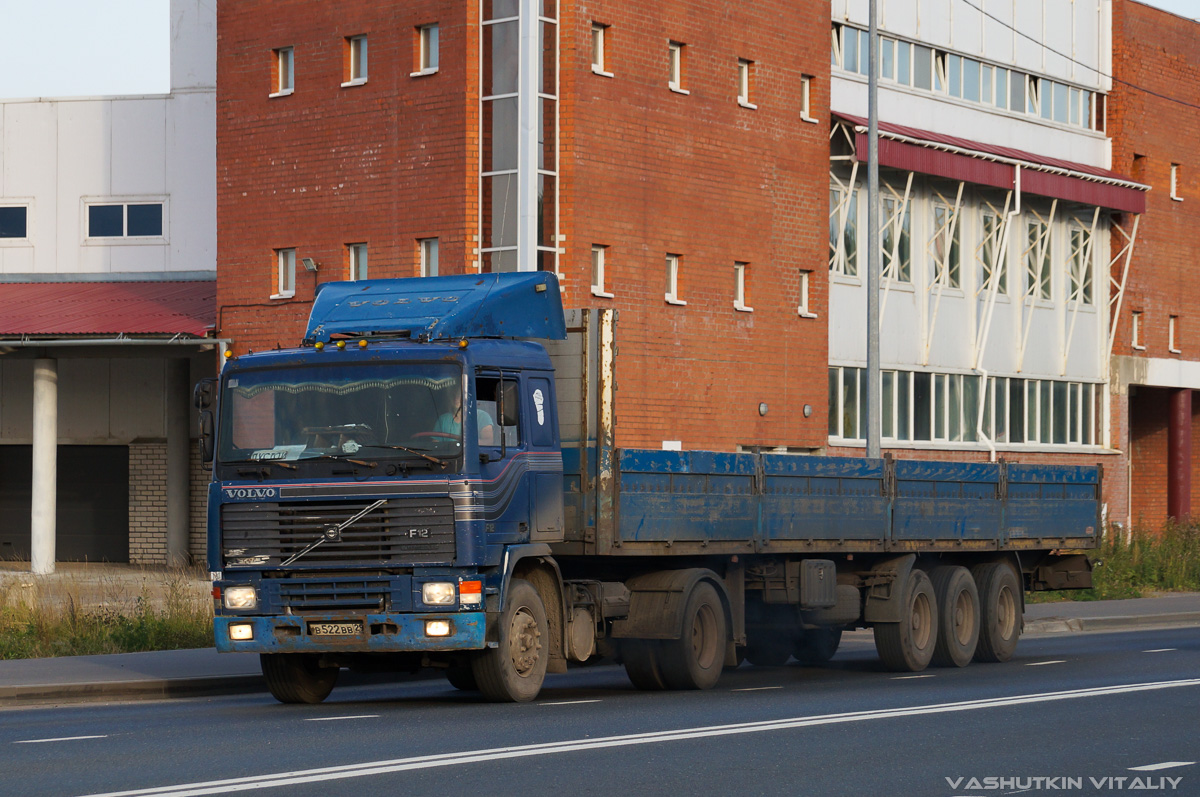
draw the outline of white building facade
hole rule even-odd
[[[171,0],[171,89],[164,95],[0,101],[0,467],[7,477],[0,493],[0,556],[32,560],[34,572],[50,572],[56,560],[97,559],[151,564],[184,562],[203,553],[202,494],[193,498],[191,484],[200,480],[190,426],[190,388],[195,379],[216,369],[215,343],[207,333],[215,322],[216,192],[215,141],[215,8],[199,0]]]

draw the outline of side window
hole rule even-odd
[[[521,438],[518,427],[518,420],[520,415],[518,382],[514,379],[503,379],[503,391],[501,395],[501,379],[494,377],[478,376],[476,380],[476,406],[478,430],[478,445],[483,446],[493,446],[497,447],[501,445],[500,431],[503,430],[503,444],[511,448],[519,445]]]
[[[541,378],[530,378],[527,384],[527,392],[529,404],[529,422],[530,432],[529,437],[532,445],[538,447],[552,447],[556,442],[554,424],[555,416],[552,404],[553,394],[548,380]]]

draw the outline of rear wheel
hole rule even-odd
[[[628,676],[636,688],[647,691],[659,691],[667,688],[661,669],[659,660],[660,642],[656,640],[631,639],[623,641],[622,652],[623,663]]]
[[[320,666],[318,656],[313,654],[286,653],[282,654],[260,654],[260,666],[270,692],[281,703],[320,703],[329,695],[337,682],[339,668],[325,668]]]
[[[874,636],[877,652],[884,666],[890,670],[900,672],[917,672],[925,669],[931,660],[936,643],[938,620],[935,594],[929,578],[923,570],[912,569],[903,586],[900,621],[893,623],[879,623],[874,626]]]
[[[701,581],[692,588],[684,610],[681,637],[675,640],[663,640],[659,654],[663,679],[670,689],[709,689],[716,684],[722,671],[727,640],[725,611],[717,591],[709,582]]]
[[[794,654],[796,659],[802,664],[812,666],[826,663],[833,657],[839,646],[843,630],[841,627],[820,627],[820,628],[804,630],[796,646]]]
[[[533,700],[539,694],[545,675],[549,657],[546,614],[542,600],[530,582],[514,578],[510,583],[505,608],[500,617],[498,647],[486,649],[472,659],[472,671],[479,690],[491,702],[525,702]]]
[[[1006,563],[991,563],[976,566],[972,571],[978,592],[981,614],[980,633],[973,659],[982,662],[1007,662],[1015,652],[1021,629],[1021,601],[1020,586],[1017,575],[1011,566]]]
[[[969,663],[975,653],[980,631],[980,619],[979,598],[974,579],[966,568],[958,566],[942,566],[934,569],[930,575],[938,605],[939,627],[932,663],[936,666],[951,667],[963,667]]]

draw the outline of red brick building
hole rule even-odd
[[[1196,268],[1200,214],[1200,160],[1196,153],[1200,125],[1200,24],[1131,0],[1114,0],[1112,30],[1114,84],[1108,105],[1108,131],[1113,143],[1112,167],[1150,186],[1146,213],[1139,224],[1116,329],[1112,383],[1114,445],[1127,452],[1128,473],[1120,474],[1129,496],[1131,522],[1156,528],[1169,516],[1188,516],[1200,494],[1200,446],[1194,446],[1200,403],[1200,273]],[[1115,268],[1113,278],[1120,281],[1122,274]],[[1124,241],[1114,241],[1114,253]]]
[[[826,268],[829,39],[828,3],[578,3],[478,2],[363,3],[294,1],[223,4],[219,7],[218,118],[219,336],[231,338],[236,352],[297,342],[318,280],[536,268],[559,270],[566,307],[611,307],[619,312],[619,445],[724,449],[746,446],[822,447],[826,440]]]

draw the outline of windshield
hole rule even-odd
[[[223,463],[248,462],[290,462],[309,459],[388,458],[436,461],[459,456],[462,448],[461,426],[444,421],[455,413],[463,392],[463,371],[455,364],[372,364],[250,370],[235,373],[226,378],[222,393],[219,461]]]

